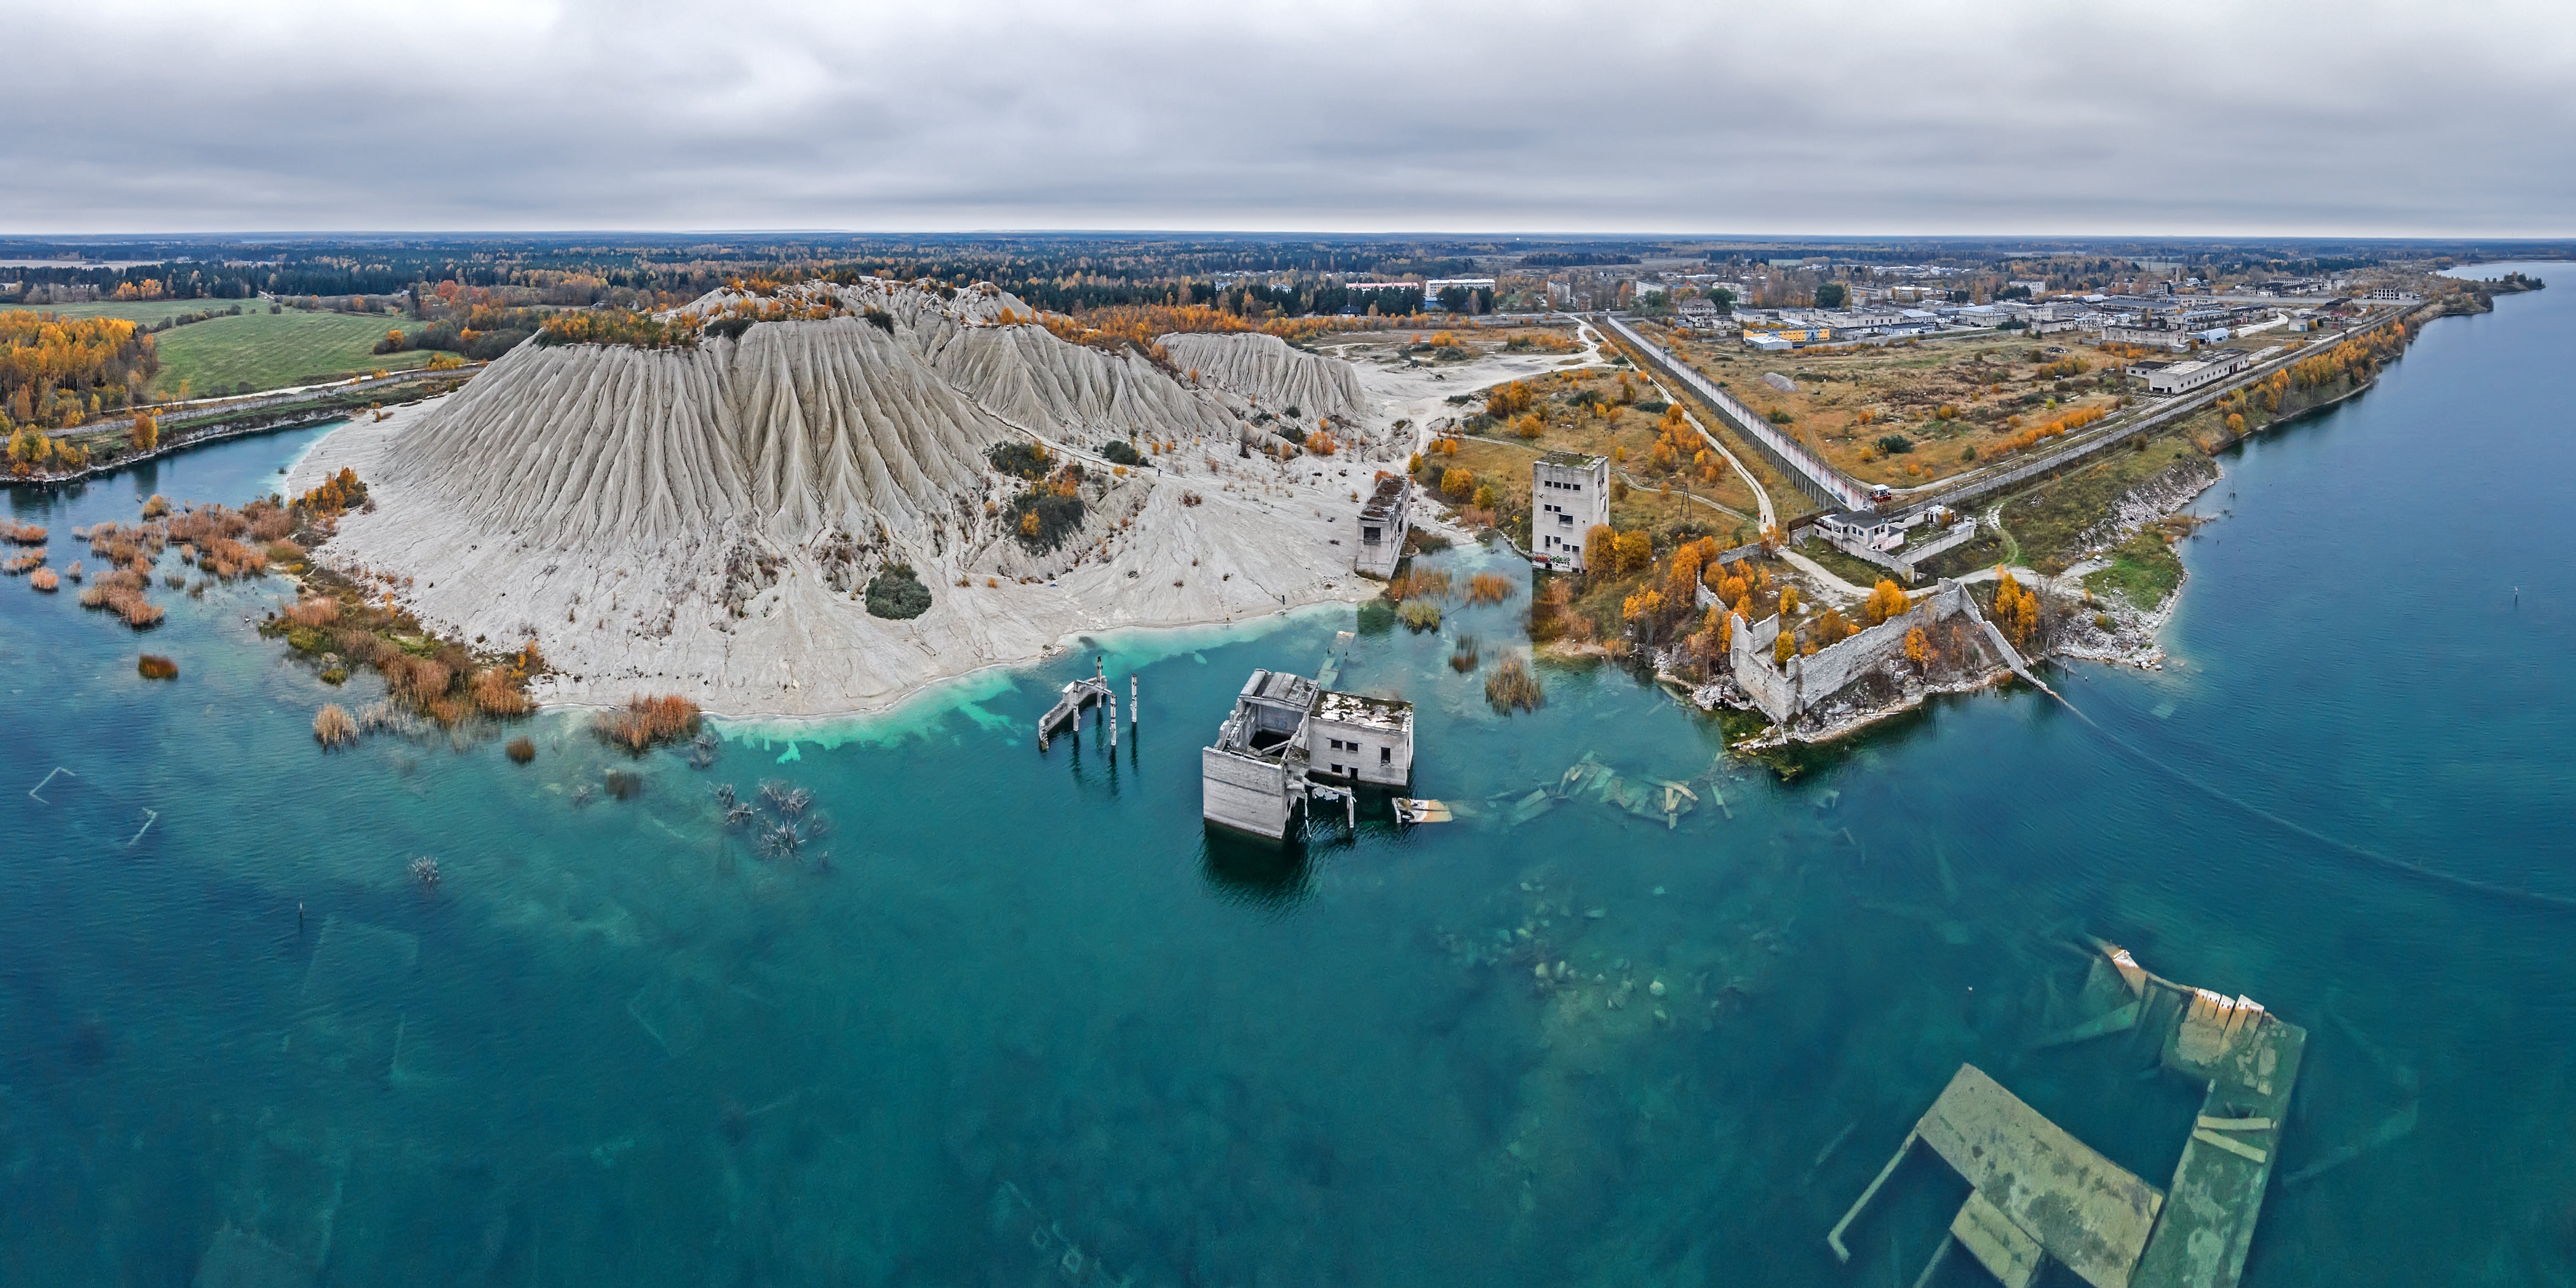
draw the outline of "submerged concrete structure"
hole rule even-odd
[[[1916,1282],[1925,1284],[1954,1247],[1963,1247],[2007,1288],[2027,1288],[2047,1260],[2055,1260],[2097,1288],[2234,1288],[2241,1278],[2303,1055],[2306,1030],[2279,1020],[2254,1001],[2168,981],[2142,969],[2125,949],[2102,943],[2089,993],[2127,1000],[2038,1045],[2058,1046],[2136,1030],[2157,1039],[2161,1067],[2204,1085],[2204,1099],[2167,1189],[2159,1191],[2050,1122],[1974,1065],[1964,1065],[1826,1239],[1838,1258],[1850,1260],[1843,1236],[1916,1143],[1926,1144],[1974,1187]]]
[[[1330,795],[1349,804],[1348,788],[1364,784],[1399,789],[1409,785],[1413,748],[1413,709],[1410,703],[1327,689],[1314,680],[1283,672],[1255,669],[1240,692],[1235,706],[1202,756],[1204,820],[1269,839],[1284,839],[1299,805],[1310,796]]]

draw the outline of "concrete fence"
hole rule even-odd
[[[1869,508],[1868,495],[1860,486],[1696,370],[1681,362],[1615,317],[1603,315],[1603,324],[1636,349],[1647,361],[1713,407],[1775,468],[1821,504],[1854,510]]]

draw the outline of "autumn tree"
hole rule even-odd
[[[1583,547],[1583,560],[1586,570],[1601,575],[1617,575],[1616,533],[1608,524],[1591,526],[1585,537]]]
[[[1616,547],[1620,571],[1624,573],[1644,569],[1652,560],[1652,546],[1650,534],[1641,529],[1617,535]]]
[[[1463,500],[1472,495],[1475,487],[1475,477],[1471,471],[1458,467],[1451,467],[1442,475],[1441,491],[1450,497]]]
[[[1857,630],[1840,614],[1839,609],[1828,607],[1819,620],[1815,628],[1817,640],[1822,645],[1830,646],[1850,637]]]
[[[135,417],[129,436],[133,449],[139,452],[149,452],[157,449],[158,439],[157,423],[150,413],[141,413]]]
[[[1925,631],[1919,627],[1908,629],[1903,642],[1904,656],[1919,670],[1928,671],[1931,655],[1931,646]]]
[[[1881,579],[1862,606],[1864,615],[1870,626],[1877,626],[1906,611],[1910,603],[1904,591],[1891,580]]]
[[[2036,626],[2038,618],[2038,604],[2036,596],[2022,587],[2009,571],[1998,567],[1998,583],[1994,606],[1997,623],[2016,645],[2025,643]]]

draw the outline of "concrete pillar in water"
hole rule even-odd
[[[1113,752],[1117,744],[1117,727],[1118,723],[1116,698],[1113,691],[1107,697],[1108,715],[1109,745]]]
[[[1129,720],[1132,728],[1140,713],[1140,705],[1137,699],[1138,687],[1138,676],[1131,671],[1130,683]]]

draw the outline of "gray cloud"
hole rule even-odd
[[[0,229],[18,233],[267,229],[1016,228],[2568,235],[2576,193],[2576,16],[2543,4],[2094,3],[1524,4],[780,4],[459,3],[372,9],[297,0],[257,5],[0,2],[0,27],[15,35],[13,121],[0,135]]]

